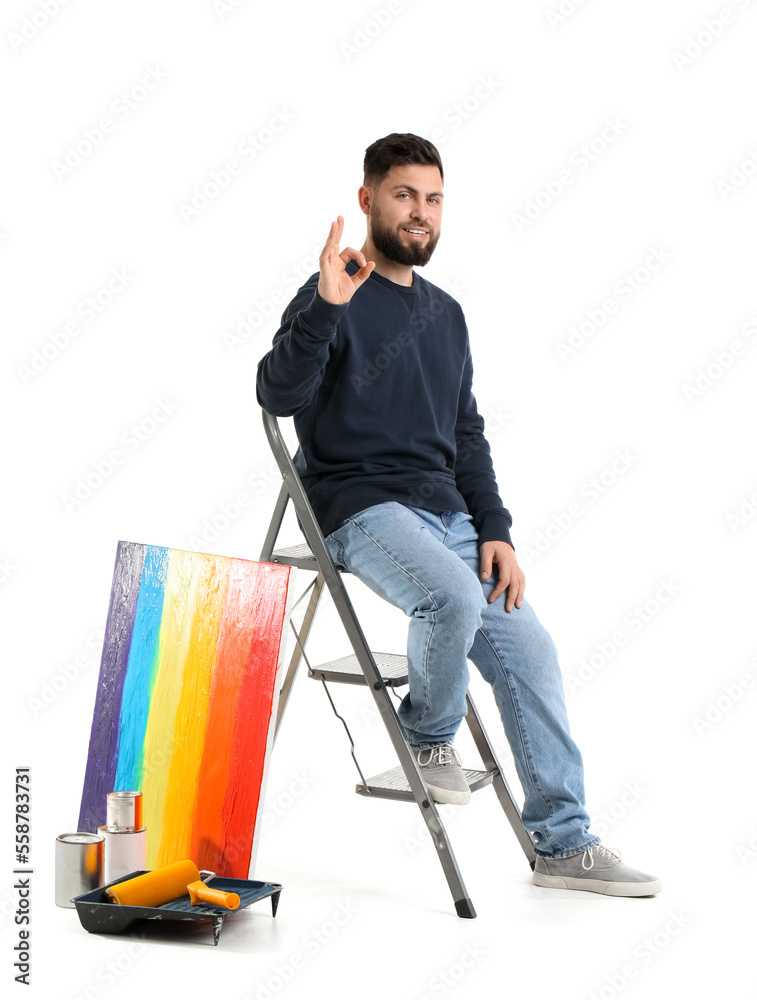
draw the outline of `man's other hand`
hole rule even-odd
[[[513,548],[510,544],[503,541],[486,541],[480,547],[480,574],[482,580],[488,580],[493,570],[493,566],[497,566],[498,581],[488,600],[493,603],[506,589],[507,593],[505,611],[510,612],[513,607],[520,608],[522,604],[525,587],[525,576],[517,562]]]

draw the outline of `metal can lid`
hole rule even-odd
[[[55,840],[62,842],[84,844],[96,843],[104,840],[102,835],[79,831],[77,832],[60,834]]]

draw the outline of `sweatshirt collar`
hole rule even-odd
[[[409,286],[402,285],[393,281],[378,273],[374,269],[371,273],[368,280],[374,280],[400,293],[412,295],[418,294],[422,278],[415,270],[413,273],[413,285]],[[352,275],[360,269],[356,260],[351,259],[346,266],[349,274]]]

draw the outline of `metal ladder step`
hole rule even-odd
[[[313,667],[309,676],[315,679],[350,684],[366,684],[366,679],[355,654],[351,654]],[[374,652],[372,654],[380,671],[385,684],[389,687],[398,687],[408,683],[408,668],[406,656],[398,654]]]
[[[414,802],[415,800],[402,767],[398,766],[367,780],[366,784],[358,783],[356,787],[356,793],[372,797]],[[472,770],[463,768],[463,773],[472,792],[476,791],[491,784],[494,778],[500,773],[496,768],[489,771]]]
[[[308,544],[303,543],[296,545],[274,550],[271,555],[269,562],[293,566],[298,568],[309,569],[317,572],[319,568],[316,560]]]

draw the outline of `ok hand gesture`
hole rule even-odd
[[[341,215],[332,223],[327,240],[319,259],[320,276],[318,286],[318,293],[325,300],[333,304],[347,304],[355,292],[369,276],[375,265],[373,261],[367,262],[363,253],[347,246],[340,254],[339,243],[343,229],[344,220]],[[361,267],[354,275],[350,276],[345,269],[350,259],[355,259]]]

